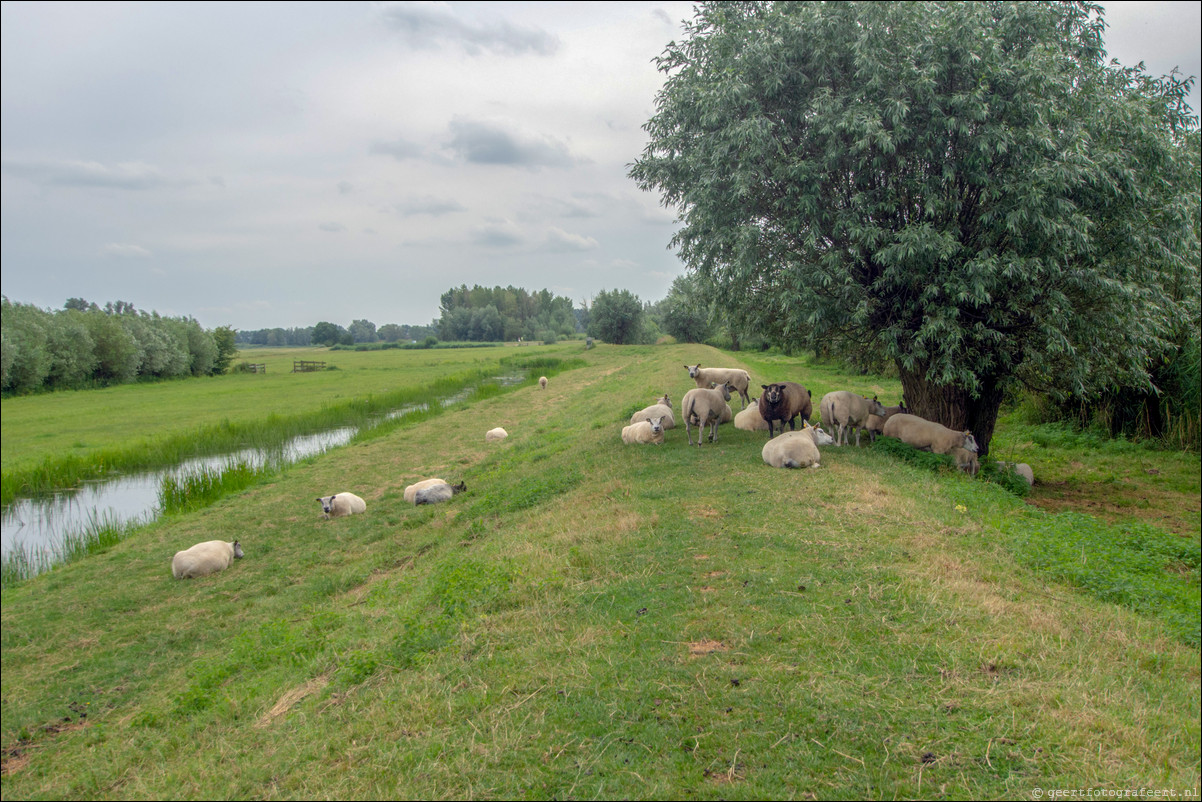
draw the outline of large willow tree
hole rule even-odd
[[[1088,396],[1111,383],[1149,387],[1149,361],[1167,349],[1182,320],[1197,319],[1199,166],[1197,125],[1183,99],[1191,81],[1156,79],[1106,61],[1101,7],[1080,3],[841,3],[701,3],[681,42],[671,42],[657,63],[668,77],[646,129],[651,138],[630,176],[678,210],[683,224],[672,244],[718,299],[782,344],[861,354],[868,349],[897,364],[911,409],[955,428],[971,428],[986,451],[1003,394],[1013,382]]]

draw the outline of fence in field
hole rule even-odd
[[[326,369],[326,362],[322,361],[307,361],[301,360],[299,361],[294,361],[293,373],[302,372],[312,372]]]
[[[266,367],[265,363],[252,363],[247,366],[248,371],[254,373],[266,373]]]

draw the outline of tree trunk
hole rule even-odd
[[[982,386],[978,397],[972,398],[966,389],[949,385],[937,385],[927,379],[924,370],[912,372],[905,369],[899,363],[898,368],[902,380],[904,401],[911,413],[958,431],[970,430],[978,443],[980,457],[987,455],[1003,397],[1003,392],[999,382],[990,376],[982,380]]]

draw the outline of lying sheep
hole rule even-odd
[[[782,433],[787,421],[791,430],[796,430],[796,417],[801,416],[803,424],[808,423],[812,410],[811,393],[803,386],[795,382],[786,381],[761,386],[764,391],[758,402],[760,416],[767,423],[770,439],[774,436],[774,421],[780,420]]]
[[[883,434],[883,427],[888,418],[896,414],[908,414],[908,411],[904,404],[904,400],[898,406],[884,407],[884,415],[869,414],[864,428],[869,432],[871,444],[875,442],[876,437]]]
[[[228,542],[219,540],[213,540],[200,543],[176,553],[172,561],[172,572],[175,579],[200,577],[221,571],[229,567],[235,559],[243,558],[244,554],[239,541]]]
[[[722,368],[708,368],[702,369],[699,364],[692,366],[684,365],[690,376],[695,382],[698,388],[706,389],[721,384],[730,384],[731,390],[739,392],[745,409],[749,401],[748,391],[750,383],[750,377],[747,371],[742,369]]]
[[[956,431],[942,425],[911,414],[898,414],[889,418],[883,429],[883,435],[897,438],[915,448],[939,454],[948,454],[955,448],[962,448],[974,453],[979,451],[977,443],[971,431]]]
[[[732,386],[728,383],[723,383],[720,387],[712,389],[706,388],[695,388],[687,392],[682,400],[682,416],[685,421],[689,445],[692,445],[691,434],[691,425],[697,425],[700,430],[697,445],[700,446],[705,426],[711,425],[710,442],[716,442],[717,429],[724,412],[729,410]]]
[[[546,389],[548,380],[546,376],[541,376],[538,381],[540,389]]]
[[[442,485],[450,485],[446,481],[440,478],[428,478],[407,486],[403,492],[403,496],[406,503],[416,504],[416,495],[419,491]]]
[[[666,393],[653,404],[631,415],[630,423],[634,424],[643,421],[648,421],[655,417],[663,418],[662,425],[665,430],[675,428],[675,423],[669,397]]]
[[[652,444],[661,445],[665,442],[663,421],[663,417],[657,417],[650,420],[639,421],[624,427],[621,434],[624,444]]]
[[[818,429],[803,423],[803,429],[799,431],[794,430],[782,433],[776,437],[769,440],[762,449],[762,457],[765,463],[778,468],[818,468],[820,457],[817,436]]]
[[[433,504],[443,502],[451,499],[453,495],[466,491],[466,485],[463,481],[453,486],[444,482],[426,487],[416,491],[414,498],[414,505]]]
[[[999,466],[1010,469],[1016,474],[1021,477],[1027,482],[1028,486],[1033,486],[1034,482],[1033,470],[1029,464],[1025,463],[999,462]]]
[[[485,442],[493,442],[502,440],[508,437],[507,431],[501,427],[497,427],[486,432],[485,437]]]
[[[365,512],[366,506],[365,501],[357,495],[347,492],[343,492],[329,496],[316,498],[322,505],[325,519],[340,517]]]
[[[957,447],[952,449],[950,453],[955,462],[957,469],[965,472],[975,478],[980,469],[979,460],[977,454],[964,448]]]
[[[834,445],[839,446],[849,444],[851,428],[856,429],[856,447],[860,445],[860,432],[866,425],[868,416],[874,414],[883,417],[884,408],[875,397],[871,399],[848,391],[836,391],[825,394],[820,403],[821,423],[828,427],[834,435]]]
[[[756,398],[751,398],[748,406],[734,416],[734,424],[735,428],[746,431],[767,431],[769,428],[768,424],[759,413],[758,402]]]

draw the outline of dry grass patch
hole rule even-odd
[[[291,689],[282,695],[272,708],[257,720],[253,726],[257,729],[263,729],[270,726],[304,698],[322,690],[328,685],[330,680],[328,675],[323,674],[298,687]]]
[[[719,641],[708,639],[687,643],[690,656],[694,657],[698,657],[720,652],[728,651],[729,647]]]

